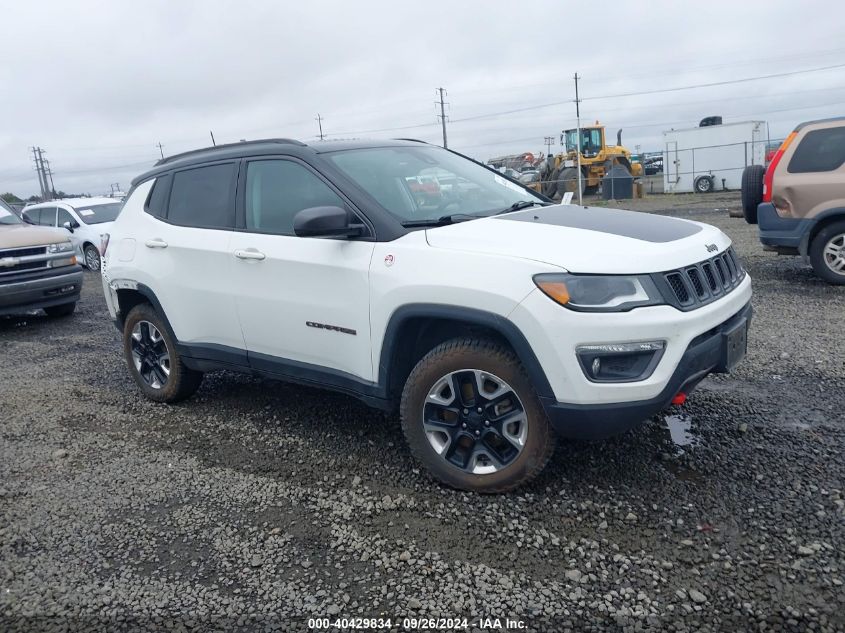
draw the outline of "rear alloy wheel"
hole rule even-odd
[[[130,343],[132,360],[136,370],[145,384],[155,389],[161,389],[167,383],[170,373],[170,355],[161,333],[156,326],[148,321],[141,320],[136,322],[132,330]]]
[[[845,285],[845,221],[839,221],[825,227],[814,237],[810,247],[810,260],[814,270],[819,277],[832,284],[839,285]]]
[[[401,413],[403,429],[413,453],[440,481],[457,488],[480,492],[504,492],[527,482],[540,472],[552,454],[555,441],[550,425],[525,370],[511,351],[490,341],[474,339],[458,339],[442,344],[427,354],[412,371],[402,395]]]
[[[99,271],[101,266],[100,255],[97,249],[92,245],[87,245],[84,250],[84,256],[86,267],[90,270],[95,271]]]
[[[124,326],[124,351],[131,375],[145,396],[155,401],[171,403],[180,401],[190,396],[198,389],[203,377],[202,373],[191,369],[184,365],[164,321],[149,304],[141,304],[132,309],[127,316]]]

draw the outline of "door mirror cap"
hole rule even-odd
[[[322,206],[304,209],[294,216],[294,231],[297,236],[304,237],[353,237],[362,235],[365,228],[363,224],[351,222],[354,216],[344,209],[336,206]]]
[[[79,227],[79,224],[75,221],[65,221],[62,226],[67,230],[72,233],[74,232],[74,229]]]

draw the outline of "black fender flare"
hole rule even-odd
[[[514,323],[501,315],[477,309],[441,304],[417,303],[403,305],[395,310],[391,316],[386,327],[381,349],[377,379],[382,389],[388,391],[391,386],[387,384],[395,349],[403,343],[399,339],[399,334],[405,322],[413,318],[438,318],[461,321],[471,325],[481,326],[494,331],[508,342],[528,372],[538,396],[542,397],[553,398],[554,393],[543,369],[533,350],[524,335]]]

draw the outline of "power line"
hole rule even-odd
[[[734,84],[813,72],[817,72],[845,67],[845,63],[831,66],[809,69],[731,80],[652,90],[581,98],[581,101],[604,99],[654,94],[665,92],[672,92],[691,89]],[[462,118],[452,119],[451,122],[457,123],[531,111],[568,104],[573,101],[569,100],[557,101],[541,104],[516,108],[508,110],[477,115]]]
[[[782,77],[808,73],[825,71],[845,67],[845,64],[837,64],[830,66],[771,74],[723,81],[659,89],[654,90],[612,94],[585,98],[584,100],[592,100],[624,97],[645,95],[701,88],[735,84],[766,79]]]

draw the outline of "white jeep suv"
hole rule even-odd
[[[552,456],[556,432],[567,437],[605,437],[630,428],[684,397],[707,373],[728,371],[744,356],[751,313],[751,282],[725,235],[714,227],[690,221],[609,209],[557,205],[512,180],[461,155],[417,141],[304,143],[280,139],[219,146],[167,158],[136,179],[103,249],[103,281],[109,310],[122,334],[129,370],[145,396],[172,403],[194,394],[205,372],[225,368],[346,392],[381,410],[398,407],[411,452],[441,481],[459,488],[489,492],[511,489],[535,476]]]

